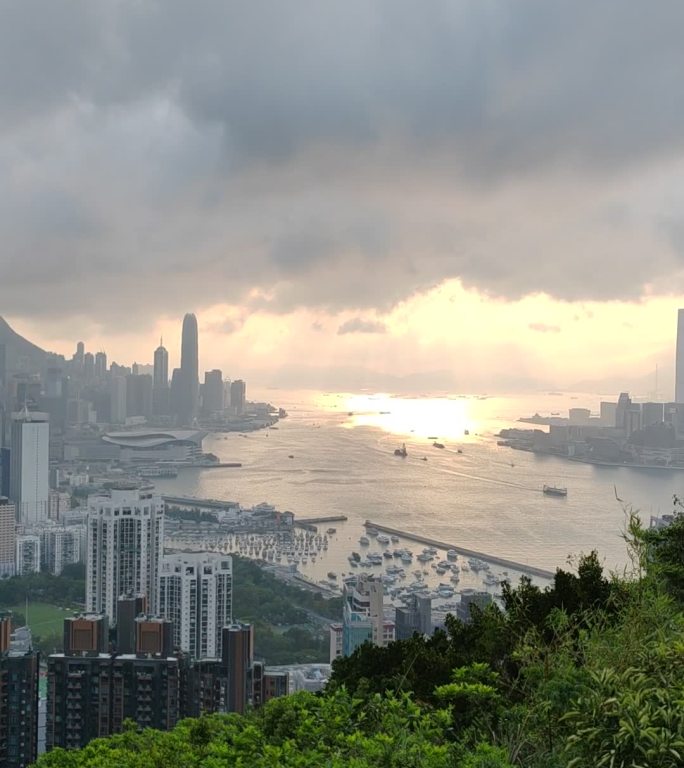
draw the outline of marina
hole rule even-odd
[[[367,520],[365,524],[366,528],[372,528],[426,545],[453,552],[467,557],[471,557],[504,567],[509,567],[517,571],[547,579],[553,579],[554,573],[548,570],[510,560],[459,546],[416,534],[389,527],[379,523]]]

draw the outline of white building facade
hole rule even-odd
[[[159,569],[163,547],[164,504],[162,498],[149,490],[142,490],[132,485],[121,484],[107,495],[90,496],[88,500],[87,529],[86,596],[86,612],[104,612],[112,624],[116,623],[117,600],[122,594],[143,594],[147,597],[149,613],[156,613]]]
[[[49,512],[49,414],[25,411],[12,414],[10,466],[10,498],[15,504],[18,523],[24,525],[31,525],[47,521]]]
[[[162,558],[159,582],[159,614],[173,622],[175,646],[197,659],[220,658],[222,650],[222,627],[232,624],[232,559],[228,556],[217,553],[180,552],[166,555]]]
[[[40,537],[36,534],[21,534],[16,537],[16,574],[19,576],[40,572],[41,562],[41,556]]]

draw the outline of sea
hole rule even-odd
[[[409,397],[380,393],[340,393],[294,392],[274,389],[258,393],[261,398],[286,409],[288,415],[272,428],[248,433],[208,434],[203,447],[224,461],[241,462],[242,468],[183,469],[176,478],[154,480],[160,493],[235,501],[246,507],[265,501],[300,518],[345,515],[348,521],[329,524],[336,529],[327,549],[314,563],[298,566],[311,580],[323,579],[330,570],[340,574],[350,571],[348,555],[359,548],[364,522],[369,520],[411,533],[552,571],[576,563],[578,556],[596,549],[607,570],[622,572],[631,564],[624,537],[630,509],[636,512],[648,526],[650,516],[672,512],[674,496],[684,496],[684,471],[597,466],[497,446],[497,432],[506,427],[535,428],[517,421],[520,416],[566,414],[569,407],[586,407],[598,411],[599,396],[576,393],[533,393],[522,396],[453,395]],[[566,498],[543,495],[543,484],[567,487]],[[405,444],[406,458],[393,454]],[[411,539],[402,537],[401,546],[411,545]]]

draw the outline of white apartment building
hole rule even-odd
[[[32,573],[40,573],[41,557],[40,537],[36,534],[21,534],[16,536],[16,574],[20,576]]]
[[[197,659],[222,657],[222,627],[232,624],[232,557],[217,553],[199,552],[179,552],[166,555],[162,558],[159,582],[159,613],[173,622],[175,646]]]
[[[86,526],[82,525],[68,526],[54,526],[44,526],[39,533],[41,540],[41,552],[43,569],[54,575],[61,574],[65,566],[81,562],[84,547],[82,543],[86,535]]]
[[[143,594],[147,597],[149,613],[157,613],[157,597],[159,569],[163,548],[163,530],[164,508],[163,500],[151,490],[142,490],[132,484],[121,483],[107,495],[89,496],[87,519],[86,610],[93,613],[104,612],[112,624],[116,623],[117,599],[124,594]]]
[[[9,500],[4,497],[0,497],[0,578],[15,575],[16,569],[16,514],[14,505]]]
[[[31,525],[48,520],[49,503],[49,415],[44,413],[30,412],[26,409],[21,412],[12,414],[10,468],[10,498],[15,504],[18,522],[23,525]]]

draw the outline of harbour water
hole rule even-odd
[[[495,435],[502,427],[515,426],[518,417],[536,412],[567,414],[567,407],[584,406],[597,410],[598,396],[540,394],[511,398],[493,397],[405,398],[376,395],[289,393],[274,390],[261,395],[290,413],[276,428],[240,435],[235,433],[208,436],[203,446],[224,461],[242,462],[242,468],[183,469],[177,477],[154,479],[161,493],[238,501],[246,507],[264,501],[302,517],[346,514],[348,521],[336,524],[326,555],[299,570],[318,581],[330,571],[349,572],[348,554],[358,549],[364,521],[371,519],[381,524],[549,570],[566,565],[568,558],[596,548],[608,569],[623,568],[629,562],[623,537],[626,521],[625,505],[634,507],[648,524],[648,516],[671,511],[673,495],[684,495],[684,472],[595,466],[498,447]],[[544,483],[568,487],[567,498],[546,497],[541,490]],[[407,457],[394,456],[394,449],[406,443]]]

